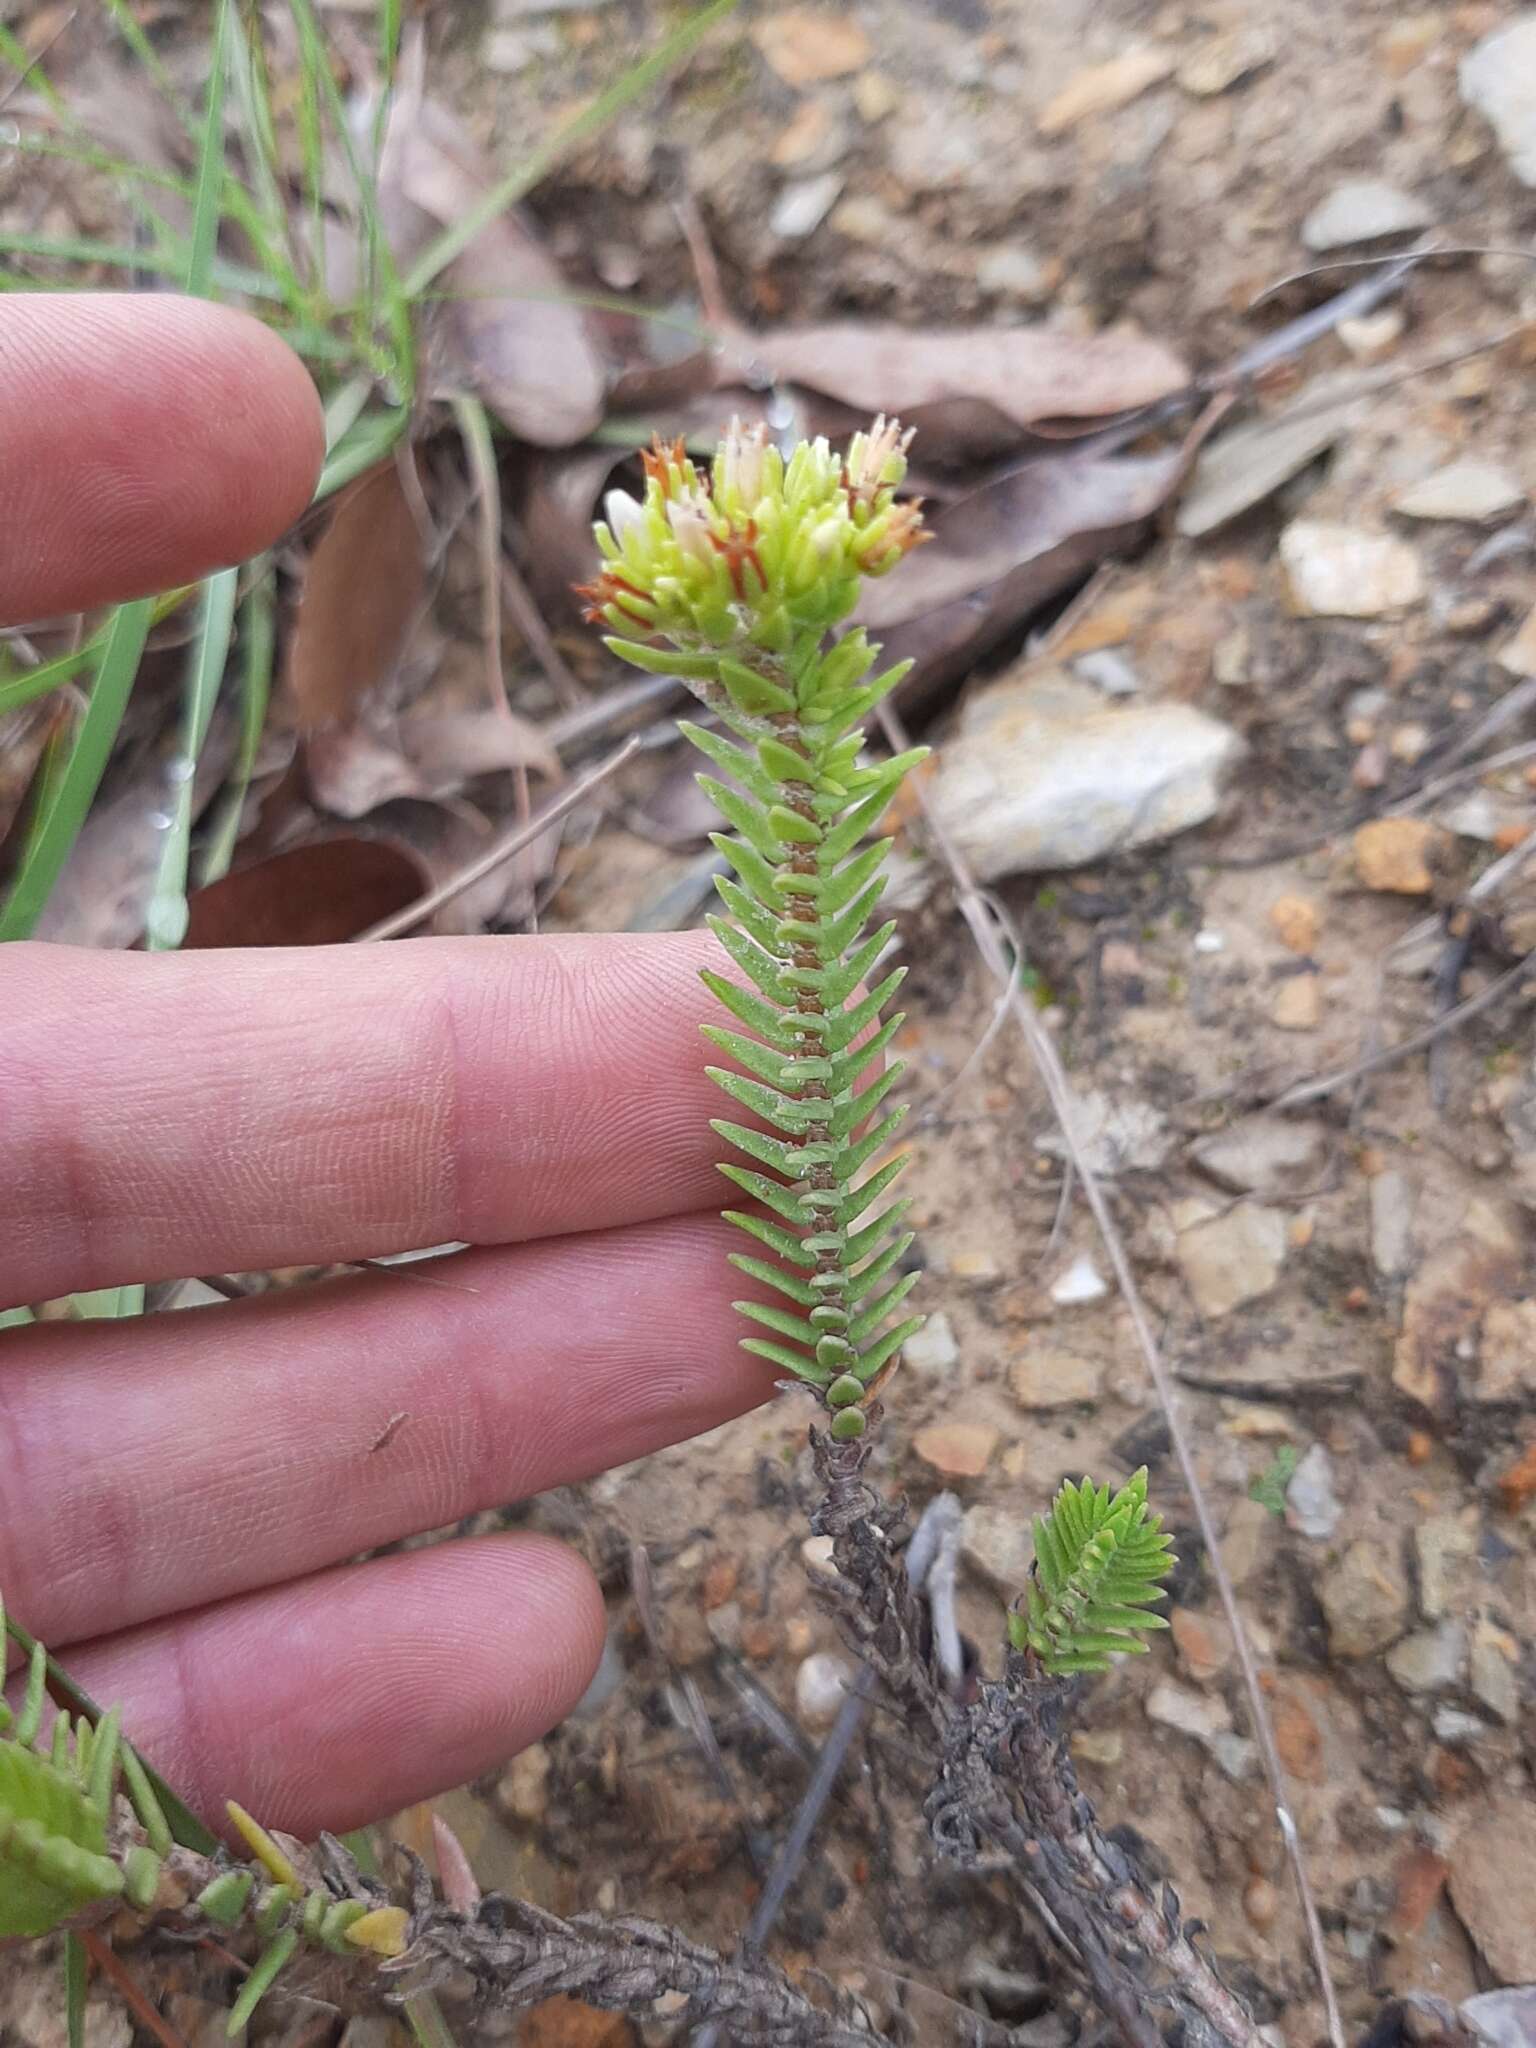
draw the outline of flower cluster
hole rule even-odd
[[[719,648],[740,642],[782,655],[807,630],[819,635],[846,617],[857,601],[860,578],[885,574],[924,536],[917,504],[897,501],[910,435],[882,417],[839,458],[824,439],[798,445],[787,462],[760,427],[748,430],[733,422],[708,473],[700,473],[679,441],[667,447],[658,441],[643,457],[647,483],[643,502],[620,490],[608,493],[596,536],[605,564],[596,581],[581,588],[591,620],[605,622],[619,634],[666,638],[681,650]]]

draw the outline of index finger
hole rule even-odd
[[[728,964],[708,933],[674,935],[405,940],[386,946],[153,955],[110,954],[31,944],[0,948],[0,1117],[7,1169],[0,1177],[0,1306],[140,1280],[350,1260],[455,1240],[486,1244],[627,1224],[719,1205],[727,1193],[714,1167],[722,1145],[707,1126],[721,1099],[706,1075],[699,1026],[721,1014],[697,976],[701,966]]]
[[[0,624],[37,619],[169,589],[259,552],[304,510],[323,456],[323,423],[317,394],[297,356],[257,321],[233,310],[171,294],[0,295]]]

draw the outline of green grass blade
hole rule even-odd
[[[187,270],[187,256],[126,247],[82,238],[65,238],[0,230],[0,253],[68,264],[92,264],[151,273],[180,281]],[[282,292],[263,272],[221,260],[211,266],[210,282],[222,295],[237,294],[268,301],[282,300]],[[53,280],[34,288],[57,289]]]
[[[681,63],[716,24],[733,12],[739,0],[714,0],[691,17],[587,107],[563,124],[522,163],[489,189],[483,198],[431,242],[405,278],[405,293],[414,300],[463,252],[488,223],[530,191],[565,156],[605,128],[621,112]]]
[[[0,1331],[14,1327],[20,1327],[33,1322],[35,1318],[29,1306],[19,1306],[14,1308],[0,1310]]]
[[[143,599],[118,608],[107,630],[86,714],[53,799],[38,817],[8,899],[0,913],[0,943],[29,936],[73,847],[106,767],[136,675],[153,614],[153,602]]]
[[[64,1936],[63,1955],[67,2048],[85,2048],[85,2016],[87,1981],[87,1954],[79,1935],[71,1932]]]
[[[410,415],[406,407],[393,410],[368,413],[342,439],[328,457],[316,488],[313,502],[318,504],[380,461],[400,439],[408,427]]]
[[[209,833],[198,877],[204,887],[228,872],[238,839],[240,822],[264,727],[274,667],[275,633],[275,592],[270,559],[263,557],[252,565],[253,574],[243,610],[243,655],[240,672],[241,729],[236,760],[214,824]]]
[[[228,658],[238,587],[238,569],[227,569],[206,580],[197,633],[192,644],[185,691],[180,747],[175,763],[174,804],[146,914],[145,944],[149,951],[175,949],[185,935],[188,921],[187,883],[195,774]]]
[[[224,171],[223,111],[230,0],[216,0],[212,49],[203,118],[190,249],[184,286],[189,296],[208,297],[220,221]]]
[[[108,625],[77,648],[28,670],[12,675],[0,674],[0,717],[31,702],[73,679],[81,670],[100,658],[112,630],[110,619]],[[191,594],[190,587],[183,587],[154,599],[152,623],[158,624]]]
[[[33,84],[51,110],[57,114],[63,111],[64,101],[44,69],[41,57],[33,57],[10,29],[0,23],[0,59],[17,72],[17,85],[28,82]]]

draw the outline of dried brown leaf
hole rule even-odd
[[[393,460],[373,469],[339,494],[332,515],[311,554],[288,651],[287,684],[300,730],[311,731],[350,718],[364,699],[395,667],[424,598],[423,539]]]
[[[586,438],[603,416],[606,380],[584,313],[568,301],[566,281],[523,214],[514,209],[497,216],[443,274],[438,286],[446,300],[432,336],[430,362],[440,387],[477,394],[508,428],[536,446],[564,447]],[[420,253],[436,229],[460,220],[495,182],[493,170],[466,137],[460,121],[429,99],[401,98],[390,120],[383,176],[390,190],[381,203],[398,263]]]
[[[1113,333],[1079,337],[1041,326],[925,331],[848,321],[741,338],[722,351],[721,382],[738,381],[745,363],[779,381],[807,386],[866,415],[882,409],[918,426],[929,460],[936,440],[974,439],[987,427],[996,446],[1016,444],[1021,434],[1045,419],[1104,417],[1145,405],[1182,388],[1189,381],[1186,366],[1164,343],[1140,335]]]
[[[887,660],[912,659],[917,667],[907,694],[931,690],[958,675],[1041,605],[1102,561],[1133,546],[1181,479],[1185,456],[1178,450],[1152,456],[1130,457],[1066,451],[1036,459],[942,508],[931,521],[932,541],[905,562],[900,576],[868,585],[856,617],[882,637]]]
[[[435,791],[459,786],[465,780],[507,769],[526,768],[557,782],[564,777],[559,756],[539,726],[526,718],[496,708],[412,717],[401,726],[401,745],[426,786]]]
[[[231,873],[189,897],[190,923],[184,946],[200,948],[328,944],[342,942],[424,895],[431,882],[424,866],[408,848],[390,840],[348,836],[324,840],[291,849]]]
[[[332,815],[351,820],[365,816],[393,800],[430,794],[427,783],[400,751],[357,722],[312,733],[304,747],[304,762],[310,794],[320,809]]]

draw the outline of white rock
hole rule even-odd
[[[1469,457],[1449,464],[1397,495],[1393,508],[1404,516],[1425,520],[1489,521],[1516,510],[1526,497],[1519,484],[1503,468]]]
[[[796,1673],[795,1688],[797,1714],[803,1725],[812,1730],[829,1728],[840,1712],[855,1675],[853,1667],[847,1659],[835,1653],[815,1652],[803,1659]]]
[[[1217,1737],[1232,1732],[1232,1713],[1219,1695],[1200,1692],[1164,1679],[1150,1689],[1145,1701],[1145,1712],[1150,1720],[1191,1737],[1209,1748]]]
[[[1206,1175],[1230,1192],[1269,1195],[1294,1194],[1318,1186],[1326,1170],[1329,1146],[1328,1133],[1322,1124],[1258,1112],[1192,1145],[1190,1156]]]
[[[1315,254],[1393,234],[1415,231],[1432,223],[1434,215],[1422,201],[1384,182],[1372,179],[1346,181],[1334,187],[1320,204],[1308,214],[1301,230],[1304,245]]]
[[[1051,291],[1050,274],[1029,250],[1015,243],[1002,243],[978,252],[975,265],[975,280],[981,290],[1036,303],[1049,298]]]
[[[1343,1513],[1336,1495],[1332,1461],[1324,1444],[1315,1443],[1298,1463],[1286,1490],[1287,1520],[1300,1534],[1317,1539],[1331,1537]]]
[[[1108,1287],[1088,1254],[1080,1254],[1050,1287],[1050,1298],[1057,1306],[1080,1306],[1101,1300],[1108,1292]]]
[[[959,1350],[949,1318],[943,1310],[930,1313],[924,1325],[902,1348],[903,1364],[909,1370],[938,1374],[951,1369],[959,1360]]]
[[[1414,1190],[1402,1174],[1391,1168],[1372,1176],[1368,1184],[1369,1196],[1371,1256],[1375,1268],[1383,1277],[1396,1278],[1408,1271],[1412,1248],[1412,1228],[1415,1204]]]
[[[818,176],[790,182],[781,190],[770,212],[769,225],[771,232],[782,240],[792,241],[805,239],[821,225],[841,194],[844,180],[839,172],[829,171]]]
[[[1526,186],[1536,186],[1536,13],[1529,12],[1484,37],[1460,62],[1459,81],[1462,98],[1489,122],[1516,177]]]
[[[1175,1244],[1178,1261],[1199,1313],[1215,1319],[1269,1292],[1278,1280],[1287,1250],[1286,1218],[1281,1211],[1255,1204],[1240,1204],[1221,1214],[1197,1220],[1180,1230]]]
[[[1447,1706],[1436,1709],[1433,1719],[1433,1730],[1438,1739],[1448,1744],[1465,1744],[1486,1736],[1489,1732],[1486,1724],[1478,1716]]]
[[[1102,1367],[1095,1361],[1055,1346],[1031,1344],[1010,1368],[1009,1381],[1015,1398],[1024,1409],[1042,1411],[1097,1401],[1102,1387]]]
[[[1477,1552],[1476,1530],[1456,1514],[1444,1513],[1418,1520],[1413,1527],[1421,1609],[1427,1618],[1436,1619],[1449,1611],[1457,1578],[1457,1564],[1474,1558]]]
[[[1106,705],[1099,693],[1080,681],[1059,675],[1026,682],[1005,680],[980,693],[956,740],[942,751],[929,794],[936,814],[983,881],[1010,874],[1080,866],[1117,852],[1166,839],[1208,820],[1217,810],[1223,777],[1244,750],[1234,731],[1189,706],[1172,703]]]
[[[1459,2009],[1462,2018],[1474,2025],[1496,2048],[1536,2048],[1536,1984],[1479,1993],[1463,2001]]]
[[[1471,1689],[1484,1706],[1506,1725],[1515,1724],[1520,1718],[1521,1692],[1514,1661],[1519,1644],[1484,1618],[1479,1620],[1473,1632],[1469,1663],[1469,1678]]]
[[[1135,696],[1142,688],[1141,679],[1129,659],[1117,648],[1107,647],[1088,652],[1073,661],[1072,668],[1074,673],[1097,688],[1104,695],[1115,698]]]
[[[1148,1102],[1133,1098],[1118,1103],[1098,1088],[1072,1090],[1066,1121],[1091,1170],[1107,1178],[1128,1170],[1154,1171],[1165,1159],[1171,1144],[1165,1118]],[[1065,1159],[1069,1154],[1068,1139],[1058,1125],[1036,1135],[1035,1147],[1048,1156]]]
[[[812,1575],[825,1578],[836,1578],[837,1568],[833,1560],[834,1540],[830,1535],[811,1535],[803,1539],[800,1545],[802,1557],[807,1569]]]
[[[1029,1518],[1016,1510],[979,1504],[966,1510],[961,1527],[961,1556],[993,1590],[1010,1600],[1022,1592],[1033,1561],[1033,1542]]]
[[[1373,617],[1399,611],[1420,601],[1424,590],[1422,570],[1414,550],[1394,537],[1366,532],[1331,521],[1297,519],[1287,526],[1280,537],[1279,552],[1295,607],[1303,614],[1316,616]]]
[[[1459,1683],[1466,1653],[1466,1633],[1464,1625],[1456,1618],[1449,1618],[1431,1630],[1418,1632],[1403,1639],[1387,1652],[1385,1662],[1393,1678],[1406,1692],[1417,1693],[1442,1690]]]

